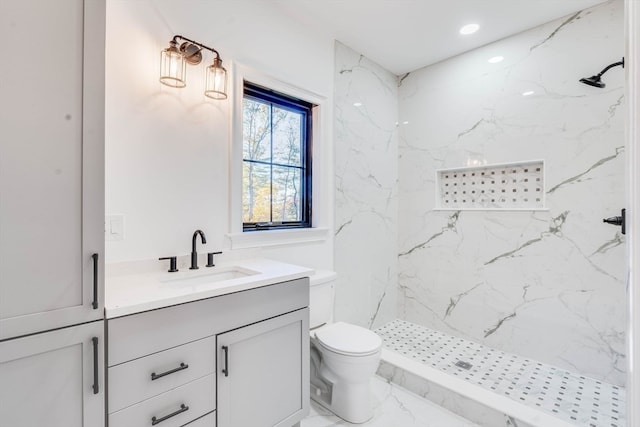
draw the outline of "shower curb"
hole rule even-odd
[[[493,427],[573,427],[577,426],[488,390],[389,350],[383,348],[381,362],[377,372],[379,376],[443,407],[454,413],[482,426]]]

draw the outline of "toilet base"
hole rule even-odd
[[[373,415],[373,411],[371,403],[370,376],[374,374],[367,375],[365,381],[355,382],[347,382],[341,379],[324,364],[317,348],[312,343],[311,352],[311,358],[310,395],[313,400],[339,417],[351,423],[358,424],[363,423],[371,419]]]
[[[371,400],[370,380],[377,370],[380,359],[382,342],[378,336],[367,330],[356,326],[339,322],[316,331],[312,335],[310,343],[311,347],[311,373],[310,377],[311,387],[311,398],[330,411],[347,422],[356,424],[365,423],[373,417],[373,411]],[[343,352],[350,348],[349,343],[369,340],[369,345],[363,345],[351,347],[355,352]],[[354,341],[345,343],[345,337],[351,337]],[[321,332],[327,341],[323,342]]]
[[[310,395],[313,400],[342,419],[350,423],[359,424],[369,421],[373,416],[373,411],[371,403],[370,386],[370,382],[368,379],[365,383],[355,384],[349,384],[348,387],[332,386],[330,391],[327,395],[326,390],[322,390],[312,384]]]

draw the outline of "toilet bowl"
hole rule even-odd
[[[311,356],[311,398],[350,423],[364,423],[372,417],[373,411],[371,403],[370,380],[379,365],[382,341],[378,335],[363,327],[343,322],[332,323],[332,315],[336,274],[332,272],[318,272],[310,278],[311,288],[310,298]]]

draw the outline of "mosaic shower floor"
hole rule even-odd
[[[519,356],[507,353],[464,339],[459,338],[402,320],[395,320],[375,330],[383,338],[385,348],[470,382],[484,388],[545,412],[575,425],[589,427],[625,427],[625,389],[619,387]]]

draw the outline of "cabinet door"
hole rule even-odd
[[[104,188],[104,58],[105,0],[0,0],[0,38],[5,46],[11,46],[11,53],[2,57],[0,69],[0,237],[0,340],[90,321],[102,318],[103,304]],[[98,281],[94,292],[94,254],[98,255]]]
[[[82,325],[5,341],[0,343],[0,425],[10,427],[104,427],[104,359],[103,321],[98,321]]]
[[[217,368],[218,384],[218,427],[250,426],[255,427],[290,427],[305,417],[309,410],[309,344],[308,309],[303,309],[222,334],[217,336],[218,358]]]

